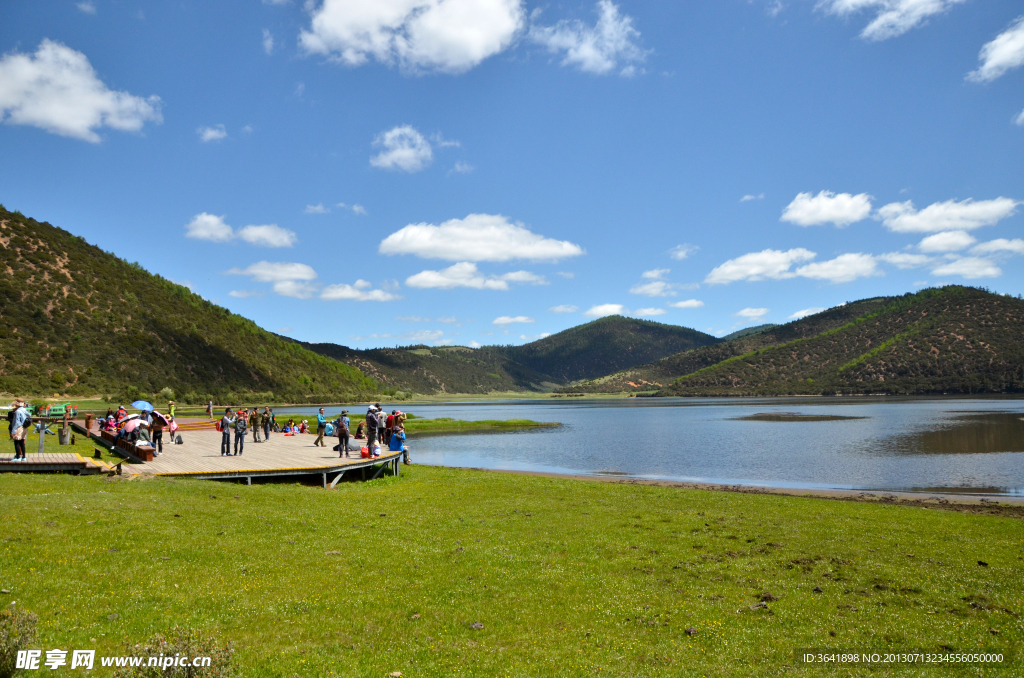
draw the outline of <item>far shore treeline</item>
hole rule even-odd
[[[276,335],[174,283],[104,251],[63,230],[0,207],[0,258],[7,273],[0,281],[0,393],[63,398],[105,396],[108,400],[175,399],[181,404],[230,403],[344,403],[380,398],[403,400],[419,395],[551,394],[555,396],[597,394],[696,396],[751,396],[872,394],[902,395],[1016,393],[1024,391],[1024,301],[973,287],[953,286],[851,302],[784,325],[763,325],[719,338],[688,328],[618,316],[602,318],[521,346],[445,347],[414,346],[358,350],[331,343],[309,344]]]

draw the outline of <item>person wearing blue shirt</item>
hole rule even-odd
[[[320,408],[317,417],[317,433],[318,433],[316,441],[314,442],[314,446],[325,446],[324,439],[327,421],[325,416],[325,412],[324,408]]]
[[[14,443],[15,455],[12,461],[27,461],[26,454],[25,440],[30,417],[22,399],[18,398],[13,405],[14,409],[13,415],[11,420],[10,433],[12,439]]]

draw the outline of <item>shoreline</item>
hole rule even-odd
[[[429,465],[442,468],[488,472],[629,485],[641,485],[680,489],[785,496],[868,503],[875,503],[959,511],[969,513],[1006,516],[1024,519],[1024,497],[1009,497],[997,495],[993,497],[932,492],[788,488],[730,484],[691,482],[583,474],[564,474],[541,471],[531,471],[458,466],[441,466]]]

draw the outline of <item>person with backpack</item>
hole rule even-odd
[[[347,415],[350,412],[343,410],[339,416],[335,423],[339,444],[337,448],[339,452],[339,457],[349,457],[349,449],[348,451],[350,421]]]
[[[236,414],[235,423],[234,456],[241,456],[244,451],[244,443],[247,432],[248,419],[247,412],[244,408]]]
[[[249,424],[252,429],[254,438],[254,443],[258,443],[261,442],[259,434],[260,428],[260,416],[258,410],[255,406],[249,416]]]
[[[230,456],[231,449],[230,430],[235,420],[231,417],[231,408],[226,408],[225,413],[218,424],[218,430],[222,431],[221,456]]]
[[[376,407],[370,404],[366,416],[366,429],[367,449],[372,453],[377,437],[377,433],[379,422],[376,412]]]
[[[27,429],[32,424],[32,419],[28,412],[22,399],[18,397],[13,405],[13,413],[10,424],[10,436],[14,443],[15,456],[11,461],[19,461],[23,462],[27,461],[26,454],[25,440],[27,436]]]

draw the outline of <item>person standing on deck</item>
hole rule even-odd
[[[10,435],[14,443],[15,456],[12,461],[27,461],[26,454],[25,439],[27,435],[27,428],[30,422],[30,417],[23,400],[19,397],[13,405],[13,415],[11,419]]]
[[[168,402],[168,415],[169,417],[173,417],[175,412],[175,402],[172,400]]]
[[[339,442],[339,457],[349,457],[348,442],[349,444],[349,432],[350,422],[347,410],[343,410],[338,418],[336,422]]]
[[[260,417],[258,412],[258,408],[254,407],[249,416],[249,424],[253,431],[254,443],[258,443],[261,442],[259,435],[260,425]]]
[[[208,418],[212,419],[213,415],[213,402],[211,399],[208,404],[207,411]]]
[[[327,421],[326,420],[324,408],[320,408],[317,417],[317,438],[313,446],[325,446],[324,439]]]
[[[377,432],[379,421],[377,417],[376,409],[372,404],[368,409],[366,416],[366,430],[367,448],[372,455],[374,443],[377,441]]]
[[[247,432],[247,423],[248,419],[247,412],[244,408],[238,412],[235,421],[234,456],[240,456],[244,451],[244,442]]]
[[[263,429],[264,435],[264,440],[269,442],[269,436],[271,428],[271,416],[269,408],[265,406],[263,412],[261,416],[261,424]]]
[[[150,426],[150,438],[152,443],[156,448],[155,454],[158,456],[163,452],[162,446],[163,432],[164,427],[163,420],[157,417],[153,417]]]
[[[226,408],[225,413],[220,422],[220,429],[222,433],[221,456],[230,456],[231,449],[230,430],[235,420],[231,416],[231,412],[230,408]]]

